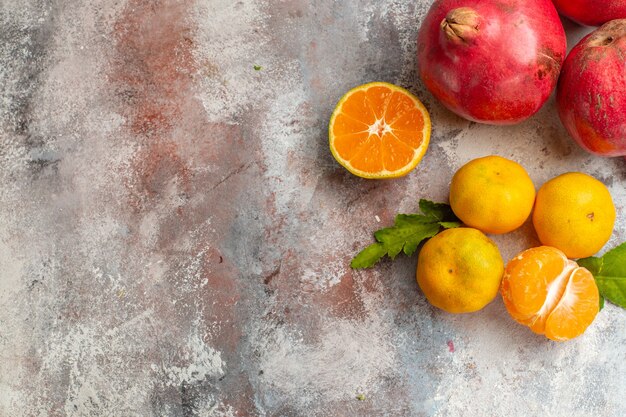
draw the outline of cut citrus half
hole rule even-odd
[[[568,260],[563,252],[553,247],[543,246],[525,250],[510,261],[505,269],[501,290],[505,306],[512,317],[520,323],[527,326],[536,333],[545,335],[548,339],[559,341],[568,340],[581,335],[593,321],[599,310],[599,293],[592,274],[586,269],[577,265],[576,261]]]
[[[407,90],[389,83],[381,82],[373,82],[353,88],[340,99],[331,117],[329,125],[329,139],[331,152],[336,160],[350,172],[360,177],[373,179],[394,178],[405,175],[416,167],[426,152],[430,140],[431,124],[428,112],[422,103]]]

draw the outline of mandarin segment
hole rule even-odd
[[[335,137],[335,141],[334,143],[336,151],[346,160],[351,160],[362,148],[368,141],[369,135],[367,132],[360,132],[362,133],[347,134]]]
[[[548,293],[548,287],[559,275],[565,267],[567,260],[562,254],[545,247],[531,248],[509,262],[506,269],[504,281],[507,285],[507,297],[518,313],[520,319],[525,320],[532,318],[538,313],[544,304]],[[522,277],[525,279],[507,279],[507,276]],[[529,263],[529,258],[534,260]]]
[[[402,131],[394,130],[393,135],[399,140],[410,147],[416,149],[420,147],[423,141],[423,136],[419,133],[415,131]]]
[[[526,250],[511,260],[506,266],[501,287],[501,292],[505,306],[510,315],[518,322],[529,327],[533,332],[544,335],[552,340],[567,340],[578,336],[584,332],[594,319],[599,309],[599,293],[593,277],[589,271],[577,265],[574,261],[568,260],[563,252],[553,247],[543,246]]]
[[[350,98],[350,99],[344,102],[342,107],[341,112],[349,116],[353,119],[360,121],[368,125],[373,124],[377,119],[375,114],[371,107],[366,95],[364,91],[356,91]]]
[[[392,128],[396,131],[421,132],[424,126],[424,120],[422,115],[420,112],[413,109],[408,111],[394,120],[391,124]]]
[[[373,86],[366,90],[366,96],[369,104],[372,110],[375,114],[377,119],[381,119],[385,117],[385,113],[387,109],[387,104],[393,93],[394,92],[385,86]]]
[[[386,112],[385,117],[388,123],[392,125],[401,117],[415,109],[415,104],[413,100],[405,94],[398,92],[394,92],[389,101]]]
[[[357,170],[368,172],[378,172],[384,170],[382,155],[381,139],[378,137],[370,135],[367,141],[357,153],[349,162]]]
[[[333,125],[332,130],[332,135],[337,136],[348,135],[356,133],[367,133],[369,128],[367,124],[356,120],[344,114],[338,114]]]
[[[562,298],[566,289],[572,273],[577,266],[575,262],[567,260],[558,275],[552,279],[548,280],[547,291],[544,298],[545,301],[540,309],[536,314],[533,320],[529,326],[532,331],[539,334],[544,334],[546,331],[546,323],[554,310]]]
[[[414,149],[399,140],[391,134],[387,133],[382,138],[383,165],[386,170],[391,171],[400,169],[408,164],[414,156]]]
[[[344,95],[335,108],[329,124],[329,143],[332,154],[339,163],[355,175],[366,178],[393,178],[405,175],[417,166],[426,152],[430,138],[431,128],[429,115],[422,103],[409,92],[395,85],[381,82],[375,82],[354,88]],[[396,125],[391,124],[391,120],[396,120]]]
[[[546,322],[545,329],[545,333],[547,337],[553,340],[568,340],[576,337],[582,334],[595,318],[599,310],[599,294],[597,286],[591,273],[584,268],[580,267],[573,271],[564,293],[557,306],[552,312]]]

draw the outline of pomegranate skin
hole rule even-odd
[[[572,50],[565,61],[557,89],[557,108],[562,123],[573,138],[586,150],[594,154],[607,157],[626,155],[626,18],[608,22],[581,40]]]
[[[558,12],[572,20],[578,23],[589,26],[599,26],[611,20],[626,18],[626,0],[611,0],[600,2],[597,0],[553,0]]]
[[[537,112],[549,97],[555,87],[566,52],[566,39],[563,27],[551,0],[437,0],[431,7],[420,29],[418,37],[418,62],[421,79],[432,94],[450,110],[467,119],[478,122],[492,124],[513,124],[523,121]]]

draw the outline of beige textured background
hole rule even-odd
[[[602,159],[585,154],[567,137],[556,116],[553,99],[533,119],[514,127],[480,126],[455,117],[435,102],[416,77],[415,38],[430,1],[231,0],[0,0],[0,416],[466,416],[626,416],[626,312],[608,304],[582,338],[561,345],[549,341],[512,322],[499,298],[478,314],[451,316],[429,306],[414,283],[415,257],[384,263],[371,270],[354,272],[347,265],[356,251],[371,241],[372,230],[391,223],[396,212],[415,212],[419,197],[445,202],[452,172],[471,158],[493,153],[517,160],[527,167],[536,186],[564,171],[579,170],[595,175],[611,189],[618,209],[618,224],[608,248],[626,239],[626,166],[623,159]],[[349,88],[375,79],[397,83],[417,94],[431,111],[434,129],[431,147],[417,170],[401,180],[377,182],[354,178],[335,163],[327,149],[327,121],[336,101]],[[537,242],[530,224],[515,233],[496,238],[505,258]],[[568,23],[572,41],[585,31]]]

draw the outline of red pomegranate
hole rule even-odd
[[[592,153],[603,156],[615,156],[626,155],[626,18],[608,22],[584,38],[572,49],[563,66],[557,89],[557,104],[559,115],[563,124],[570,134],[583,148]]]
[[[556,85],[561,66],[566,53],[566,40],[564,30],[554,6],[550,0],[437,0],[431,7],[420,29],[418,40],[418,62],[420,75],[427,88],[448,108],[461,116],[474,121],[492,124],[514,124],[526,119],[538,111],[548,98]]]
[[[626,18],[626,0],[609,0],[605,1],[591,0],[553,0],[558,11],[563,15],[579,23],[590,26],[599,26],[611,20],[617,19]]]

